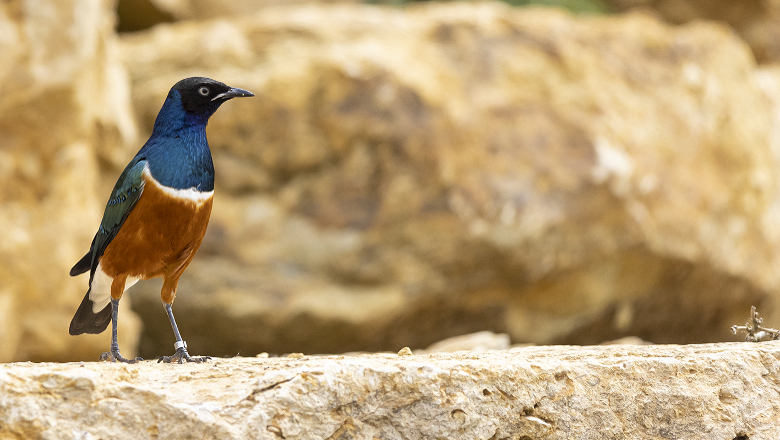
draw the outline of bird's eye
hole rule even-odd
[[[202,96],[208,96],[210,92],[209,88],[204,86],[205,87],[201,87],[198,89],[198,93]]]

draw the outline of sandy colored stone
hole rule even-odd
[[[453,337],[434,343],[420,353],[444,353],[462,351],[470,351],[479,353],[491,350],[505,350],[510,348],[510,339],[508,334],[497,334],[487,331],[468,334]]]
[[[451,439],[531,438],[536,439],[735,439],[768,440],[780,437],[780,342],[680,346],[528,347],[496,352],[398,356],[394,354],[257,359],[253,358],[216,359],[206,364],[166,365],[149,362],[133,365],[99,363],[41,364],[0,364],[0,438],[47,438],[179,439],[194,438],[244,439]]]
[[[89,248],[108,190],[97,191],[98,159],[112,161],[123,143],[135,141],[137,134],[130,106],[127,75],[118,58],[111,1],[73,0],[39,2],[16,0],[0,4],[0,361],[19,360],[70,360],[97,355],[110,344],[105,335],[74,338],[68,335],[68,324],[88,286],[85,277],[70,279],[68,270]],[[138,321],[128,309],[121,327],[122,343],[132,352],[140,330]]]
[[[443,338],[484,330],[509,334],[513,343],[595,343],[632,335],[654,343],[734,340],[728,329],[756,304],[770,323],[777,316],[775,298],[780,286],[780,217],[778,183],[780,76],[776,70],[757,68],[748,47],[725,26],[703,22],[674,28],[644,14],[597,17],[575,16],[547,9],[513,9],[503,4],[460,2],[398,9],[367,6],[313,6],[266,9],[250,17],[166,25],[122,39],[122,53],[132,77],[134,105],[143,127],[148,129],[172,80],[197,73],[254,91],[258,95],[221,110],[210,122],[209,135],[217,170],[214,212],[203,248],[182,281],[174,308],[189,345],[212,354],[367,351],[423,348]],[[161,311],[156,285],[140,285],[137,306],[147,326],[140,351],[157,356],[170,350],[169,327]]]
[[[651,12],[672,23],[680,24],[700,20],[710,20],[729,24],[750,46],[757,60],[762,63],[775,63],[780,62],[780,1],[774,0],[739,1],[721,0],[605,0],[618,11],[639,10]]]
[[[250,15],[264,8],[281,6],[298,5],[310,3],[358,3],[358,0],[150,0],[156,7],[177,19],[199,20],[244,15]]]

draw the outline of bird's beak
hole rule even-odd
[[[225,101],[237,97],[251,97],[256,96],[252,92],[242,89],[236,88],[232,88],[226,92],[217,95],[210,101],[215,101],[220,99]]]

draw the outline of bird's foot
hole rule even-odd
[[[191,357],[187,351],[186,346],[181,346],[176,348],[176,352],[171,356],[164,356],[159,359],[158,363],[162,362],[165,363],[177,363],[181,364],[185,362],[184,361],[197,363],[206,362],[212,358],[208,356],[198,357]]]
[[[100,359],[102,361],[115,362],[128,363],[133,364],[131,363],[136,363],[143,360],[140,356],[133,359],[129,359],[122,357],[118,349],[111,348],[113,349],[109,352],[105,352],[101,354]]]

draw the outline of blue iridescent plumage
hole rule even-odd
[[[176,338],[176,354],[160,359],[168,362],[201,361],[207,358],[191,358],[178,331],[171,309],[179,278],[193,257],[204,236],[211,209],[211,193],[214,188],[214,168],[206,136],[206,126],[210,116],[225,102],[235,97],[254,96],[251,92],[231,87],[211,79],[195,77],[179,81],[170,91],[155,121],[151,136],[121,174],[109,197],[102,220],[89,251],[69,272],[73,276],[90,271],[90,287],[70,324],[69,334],[100,333],[113,323],[111,351],[103,354],[111,361],[133,362],[120,356],[117,340],[117,305],[125,289],[139,278],[163,277],[164,282],[161,296]]]
[[[211,155],[206,136],[206,127],[208,119],[223,101],[215,102],[205,114],[192,114],[184,110],[180,93],[172,89],[157,117],[151,137],[135,157],[148,160],[151,175],[162,185],[176,189],[194,188],[205,193],[214,189],[214,169]]]

